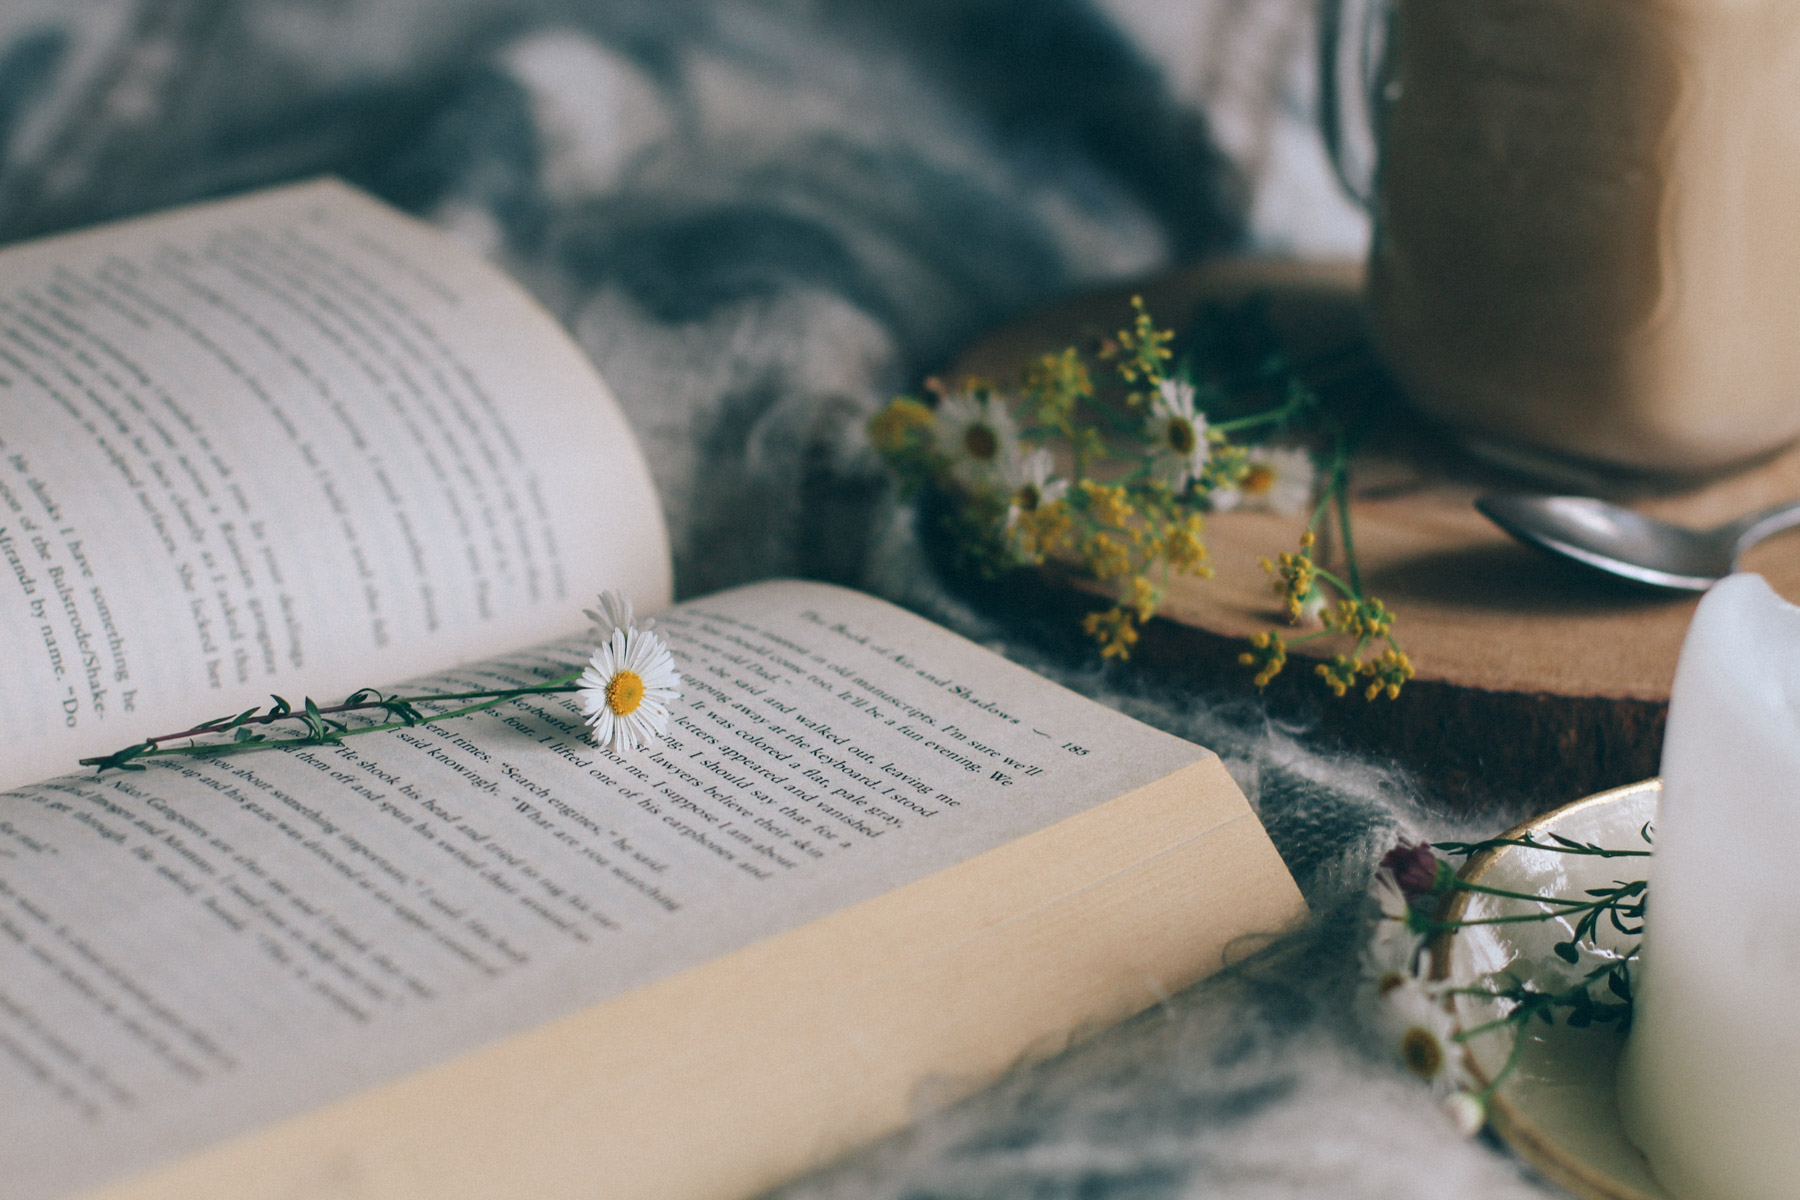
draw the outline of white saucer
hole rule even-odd
[[[1555,1025],[1532,1022],[1518,1064],[1489,1103],[1492,1127],[1526,1163],[1583,1200],[1671,1200],[1621,1126],[1614,1088],[1617,1060],[1625,1039],[1612,1024],[1570,1029],[1559,1017]],[[1600,858],[1510,847],[1472,857],[1459,874],[1463,879],[1513,891],[1579,896],[1583,889],[1643,878],[1649,861],[1642,858]],[[1654,817],[1661,782],[1650,780],[1590,796],[1525,823],[1505,835],[1512,838],[1553,833],[1612,849],[1645,849],[1639,831]],[[1487,965],[1509,962],[1512,971],[1527,976],[1570,970],[1551,951],[1552,944],[1570,938],[1572,922],[1555,920],[1483,927],[1493,939],[1480,938],[1458,951],[1499,955]],[[1465,1045],[1472,1070],[1482,1087],[1500,1072],[1512,1047],[1510,1029],[1471,1038]],[[1524,913],[1538,907],[1527,901],[1477,896],[1460,915]],[[1462,1028],[1471,1028],[1500,1014],[1495,1003],[1459,996],[1458,1015]],[[1638,940],[1614,933],[1602,922],[1600,945],[1615,951]]]

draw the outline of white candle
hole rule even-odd
[[[1679,658],[1662,758],[1663,790],[1657,816],[1643,967],[1634,976],[1637,1008],[1618,1083],[1625,1125],[1664,1186],[1681,1200],[1763,1200],[1800,1198],[1800,893],[1800,609],[1779,599],[1757,575],[1734,575],[1712,588],[1696,613]]]

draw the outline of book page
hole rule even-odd
[[[623,759],[591,745],[572,695],[535,697],[446,723],[298,750],[156,762],[143,772],[64,777],[0,797],[0,1170],[19,1198],[53,1197],[147,1166],[594,1004],[932,874],[1162,778],[1210,753],[1092,703],[883,601],[823,585],[778,582],[686,603],[660,618],[684,679],[667,738]],[[432,686],[453,691],[553,677],[582,660],[584,647],[569,642],[438,676]]]
[[[267,702],[271,692],[335,699],[351,690],[575,631],[596,590],[618,586],[649,608],[668,602],[670,569],[665,533],[647,469],[613,398],[557,324],[504,276],[436,232],[337,182],[321,181],[0,251],[0,674],[0,716],[10,733],[0,757],[0,788],[72,769],[77,760],[175,729],[170,719],[206,719]]]

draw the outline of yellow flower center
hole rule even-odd
[[[640,675],[628,670],[621,670],[607,683],[604,694],[607,705],[613,714],[620,717],[626,716],[636,711],[644,699],[645,687]]]
[[[998,453],[999,441],[995,431],[987,425],[979,423],[971,423],[964,434],[964,448],[972,458],[985,461],[993,459]]]
[[[1443,1049],[1438,1039],[1429,1031],[1419,1026],[1411,1026],[1402,1034],[1399,1047],[1402,1060],[1407,1068],[1422,1079],[1430,1080],[1436,1078],[1444,1064]]]
[[[1167,422],[1166,439],[1171,449],[1178,454],[1185,455],[1192,453],[1197,443],[1197,437],[1193,426],[1186,418],[1176,417]]]
[[[1243,494],[1260,497],[1270,491],[1275,481],[1275,471],[1264,465],[1252,466],[1240,485]]]

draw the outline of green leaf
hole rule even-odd
[[[156,744],[152,741],[146,741],[125,748],[112,754],[78,760],[80,765],[95,767],[97,772],[109,769],[141,771],[146,769],[144,765],[133,760],[154,750]]]
[[[321,742],[330,740],[327,724],[314,700],[307,696],[304,700],[304,721],[306,725],[308,738],[313,741]]]

